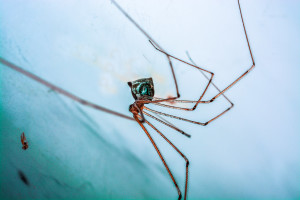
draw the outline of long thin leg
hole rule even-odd
[[[224,111],[215,117],[208,121],[206,125],[208,124],[222,115],[229,111],[234,105],[224,94],[221,95],[230,103],[230,107],[228,108]],[[157,105],[170,108],[177,109],[185,110],[185,108],[184,108],[173,106],[157,103],[153,103],[156,105]],[[189,55],[187,51],[187,55],[192,63],[195,65],[196,65]],[[219,88],[212,82],[212,85],[220,92],[221,92]],[[208,78],[201,70],[201,72],[203,75],[204,76],[208,79]],[[173,100],[176,102],[181,101],[179,100]],[[188,101],[184,101],[184,103],[188,103]]]
[[[211,72],[197,66],[184,61],[180,59],[174,57],[168,54],[162,50],[157,47],[156,43],[152,42],[154,41],[149,40],[151,44],[152,44],[155,49],[163,53],[168,57],[171,68],[173,69],[172,63],[169,57],[171,57],[180,61],[186,64],[196,68],[197,69],[203,73],[204,72],[206,72],[210,74],[211,75],[209,79],[208,83],[205,88],[203,92],[200,96],[198,100],[192,102],[196,102],[195,105],[191,108],[182,108],[182,109],[187,111],[191,111],[195,110],[197,106],[201,101],[201,100],[206,92],[208,88],[212,82],[213,76],[214,78],[214,73]],[[170,101],[176,100],[178,98],[171,97],[171,98],[148,101],[150,100],[137,100],[141,103],[156,103]],[[174,79],[176,80],[176,78],[174,74],[173,74]],[[179,94],[178,99],[180,96]]]
[[[228,108],[220,114],[208,121],[208,123],[209,123],[224,114],[231,109],[234,105],[224,94],[223,92],[222,96],[230,103],[230,107]],[[165,104],[155,103],[153,104],[157,105],[170,108],[175,109],[186,110],[185,108],[173,106],[167,105]],[[187,55],[191,62],[195,65],[196,65],[189,55],[187,51]],[[220,92],[221,92],[219,88],[212,82],[212,85]],[[209,79],[202,71],[201,72],[206,79]],[[176,102],[181,101],[179,100],[173,100]],[[188,103],[186,100],[185,103]]]
[[[24,144],[24,131],[21,135],[21,142],[23,146]]]
[[[145,106],[144,105],[144,109],[145,109],[153,113],[157,114],[162,115],[176,119],[182,120],[188,122],[204,126],[207,125],[206,123],[198,122],[191,120],[176,116],[161,112],[151,109]]]
[[[185,110],[189,110],[189,109],[181,107],[168,105],[164,104],[156,103],[152,103],[159,106],[161,106],[166,107],[174,109]],[[171,100],[167,102],[172,102],[189,103],[196,103],[197,101],[178,100]],[[232,108],[234,105],[225,95],[223,92],[222,95],[230,104]],[[220,94],[221,92],[221,91],[212,81],[211,83]],[[193,64],[197,66],[190,56],[188,52],[186,52],[188,57]],[[209,77],[202,71],[200,71],[205,78],[209,80]],[[205,103],[202,101],[200,101],[200,103]]]
[[[228,86],[224,89],[218,94],[210,100],[208,101],[212,102],[213,101],[222,94],[230,88],[235,84],[247,74],[255,67],[255,63],[251,49],[249,41],[246,30],[242,14],[240,3],[240,1],[238,0],[238,4],[241,18],[244,31],[247,42],[248,47],[252,62],[252,66],[244,73],[234,81]]]
[[[174,100],[180,97],[179,90],[177,84],[177,82],[172,63],[170,58],[172,58],[191,66],[195,67],[199,69],[207,72],[211,74],[211,78],[206,87],[204,91],[200,96],[199,100],[197,101],[187,101],[190,102],[195,102],[195,105],[191,108],[185,108],[185,110],[191,111],[195,110],[198,104],[201,103],[210,103],[212,102],[230,88],[235,84],[241,79],[255,67],[255,64],[249,42],[243,18],[239,0],[238,1],[239,9],[242,22],[248,46],[252,61],[252,66],[244,73],[234,81],[228,86],[211,99],[206,101],[201,101],[202,98],[206,92],[210,84],[214,74],[213,73],[198,67],[180,59],[173,56],[167,53],[158,45],[158,43],[153,40],[148,33],[137,24],[114,0],[112,0],[112,2],[129,20],[147,37],[152,45],[153,45],[155,49],[165,54],[166,55],[170,65],[177,93],[177,98],[171,97],[173,98],[157,100],[155,103],[166,101]],[[149,103],[151,102],[147,101],[144,100],[140,103]]]
[[[197,101],[194,102],[196,102],[194,106],[191,108],[185,108],[185,110],[190,111],[191,111],[195,110],[198,104],[202,102],[201,101],[208,88],[212,82],[213,76],[214,78],[214,73],[199,67],[194,64],[189,63],[173,56],[167,53],[163,50],[161,49],[154,43],[150,40],[149,41],[155,49],[163,53],[167,56],[175,59],[179,61],[184,63],[197,69],[203,74],[205,72],[210,74],[210,78],[209,78],[206,76],[208,79],[209,80],[204,90]]]
[[[180,129],[170,122],[164,118],[160,115],[153,113],[154,114],[156,118],[158,118],[164,122],[165,122],[170,125],[180,130],[182,129]],[[187,135],[189,135],[188,133]]]
[[[247,34],[246,27],[245,29],[245,24],[243,18],[242,12],[240,4],[240,1],[238,0],[238,4],[241,18],[244,31],[247,42],[248,47],[252,62],[252,66],[245,72],[234,81],[228,86],[210,100],[208,101],[210,102],[214,101],[214,100],[230,88],[235,84],[247,74],[255,67],[255,63],[251,49],[249,41]]]
[[[230,84],[218,94],[215,96],[210,100],[208,101],[211,102],[213,101],[226,91],[230,88],[240,80],[247,74],[255,67],[255,64],[253,56],[250,45],[246,29],[243,16],[241,7],[240,2],[240,0],[238,0],[238,2],[241,18],[244,30],[244,31],[246,38],[248,47],[252,62],[252,66],[245,72],[234,81]]]
[[[181,199],[181,192],[176,182],[174,177],[171,172],[165,160],[160,152],[160,151],[156,144],[147,130],[144,126],[140,121],[141,120],[139,120],[137,115],[134,115],[134,118],[138,123],[144,131],[148,137],[158,154],[162,161],[170,176],[177,190],[179,196],[178,199]]]
[[[61,94],[68,97],[69,98],[82,104],[107,113],[120,117],[131,120],[135,120],[133,118],[117,112],[106,108],[95,104],[76,96],[65,90],[37,76],[27,71],[8,61],[0,57],[0,63],[32,79]]]
[[[221,116],[230,110],[233,106],[233,103],[231,106],[216,116],[204,123],[203,122],[199,122],[195,121],[180,117],[176,116],[161,112],[151,109],[145,106],[144,105],[144,109],[145,109],[153,113],[155,113],[161,115],[162,115],[176,119],[182,120],[188,122],[200,125],[205,126],[207,125]],[[163,105],[166,106],[168,105]]]
[[[146,120],[145,122],[157,132],[175,149],[184,159],[186,162],[186,172],[185,187],[184,200],[186,200],[187,193],[188,177],[188,171],[189,161],[185,155],[170,141],[165,136],[164,134],[163,134],[155,127],[149,122]]]
[[[164,121],[157,118],[152,115],[151,115],[148,113],[144,111],[143,112],[144,114],[152,118],[165,125],[175,130],[188,137],[192,137],[191,136],[175,126],[168,122],[164,122]]]
[[[210,103],[214,101],[215,99],[221,95],[230,88],[241,79],[255,67],[254,61],[253,60],[253,65],[244,73],[239,77],[232,83],[224,89],[221,91],[215,96],[212,99],[204,101],[201,101],[202,97],[203,97],[212,81],[214,75],[211,71],[211,77],[205,89],[201,95],[198,101],[185,101],[188,102],[196,102],[196,104],[192,107],[194,108],[181,108],[184,110],[191,111],[195,110],[198,104],[201,103]],[[160,49],[159,49],[153,45],[155,49],[177,60],[186,64],[197,68],[200,70],[202,70],[207,72],[209,71],[203,70],[203,69],[189,63],[173,56],[167,53]],[[247,35],[246,36],[249,47],[250,53],[252,60],[252,54],[248,40]],[[152,101],[155,102],[163,102],[161,101]]]
[[[148,33],[137,24],[124,10],[116,1],[112,0],[111,0],[114,5],[126,16],[128,20],[132,22],[144,35],[158,47],[161,49],[162,49],[151,37]],[[174,70],[171,59],[170,58],[167,54],[166,57],[167,57],[171,70],[174,81],[175,86],[177,95],[176,97],[172,97],[167,99],[165,99],[165,101],[167,100],[176,99],[180,97],[177,81]],[[146,103],[148,102],[144,102],[142,103]]]
[[[209,100],[201,102],[202,101],[200,101],[206,92],[209,85],[213,77],[212,76],[206,88],[200,97],[200,98],[197,102],[192,109],[185,109],[188,110],[192,110],[196,109],[197,105],[200,103],[210,103],[212,102],[221,95],[229,89],[234,85],[247,74],[255,67],[255,64],[249,41],[245,26],[243,18],[240,4],[239,0],[238,1],[239,10],[241,18],[244,31],[248,47],[252,62],[252,64],[250,68],[245,72],[241,75],[234,81],[212,98]],[[154,48],[167,56],[168,56],[179,61],[191,66],[196,67],[196,66],[191,64],[176,57],[169,54],[154,43],[150,41]]]

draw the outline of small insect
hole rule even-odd
[[[28,149],[28,143],[26,138],[24,132],[21,134],[21,138],[22,148],[24,150]]]
[[[134,81],[128,82],[132,95],[135,100],[134,103],[129,106],[129,110],[134,117],[130,117],[126,115],[106,108],[98,105],[76,96],[65,90],[48,82],[41,78],[4,59],[0,57],[0,62],[10,68],[44,85],[52,90],[70,98],[86,106],[126,119],[136,121],[143,130],[151,142],[163,163],[177,190],[178,194],[178,199],[182,199],[182,193],[162,154],[146,128],[144,125],[145,123],[158,133],[164,140],[168,142],[181,157],[185,160],[186,166],[184,195],[184,199],[187,199],[188,174],[189,160],[169,139],[146,119],[145,115],[171,128],[188,137],[191,136],[160,116],[168,117],[199,125],[205,126],[223,115],[231,109],[235,105],[223,94],[234,85],[254,68],[255,64],[243,19],[241,8],[239,0],[237,0],[238,6],[243,28],[252,62],[249,69],[238,77],[224,89],[220,90],[213,82],[214,73],[202,68],[198,67],[187,52],[187,56],[190,61],[190,63],[169,54],[165,51],[151,38],[147,32],[143,29],[124,11],[122,7],[112,0],[112,2],[125,16],[130,21],[144,34],[154,48],[165,55],[169,63],[174,81],[174,87],[175,85],[177,95],[175,97],[169,96],[165,99],[153,96],[155,92],[152,78],[142,78]],[[204,90],[198,99],[194,100],[180,100],[180,95],[175,74],[172,63],[172,59],[179,61],[191,67],[198,69],[208,81],[208,82]],[[222,95],[229,103],[231,105],[225,110],[206,122],[199,122],[181,117],[172,115],[151,109],[144,105],[153,104],[158,106],[186,111],[193,111],[197,108],[198,104],[207,104],[212,102]],[[218,93],[213,98],[206,100],[202,100],[207,90],[210,85],[217,89]],[[185,103],[193,105],[190,108],[174,106],[175,103]],[[23,140],[21,135],[21,140],[23,145],[23,149],[27,149],[29,144],[24,145]],[[23,135],[24,141],[26,141],[25,135]],[[171,105],[165,103],[170,103]]]

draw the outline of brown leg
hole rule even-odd
[[[95,104],[76,96],[65,90],[37,76],[27,71],[8,61],[0,57],[0,63],[32,79],[49,88],[65,96],[86,106],[91,107],[98,110],[120,117],[131,120],[133,120],[133,118],[117,112],[106,108]]]
[[[234,85],[247,74],[255,67],[255,63],[251,49],[249,41],[246,30],[242,14],[240,3],[240,1],[238,0],[238,4],[241,18],[244,31],[247,42],[248,47],[252,62],[252,64],[250,68],[244,73],[234,81],[228,86],[224,89],[218,94],[210,100],[208,101],[210,102],[214,101],[214,100],[230,88]]]
[[[23,146],[24,144],[24,136],[23,138],[24,134],[24,131],[21,135],[21,142]]]
[[[174,58],[175,59],[193,67],[194,67],[202,72],[202,73],[205,72],[209,73],[211,75],[209,79],[208,83],[205,88],[203,92],[197,101],[189,101],[189,103],[191,102],[195,102],[195,105],[191,108],[182,108],[182,109],[187,111],[191,111],[195,110],[197,106],[201,101],[208,88],[212,82],[214,75],[213,73],[197,66],[184,61],[173,56],[160,49],[153,41],[149,40],[155,49],[163,53],[167,56],[172,72],[175,83],[177,93],[177,97],[173,97],[165,99],[159,99],[150,101],[148,100],[137,100],[141,103],[156,103],[176,100],[176,99],[180,97],[179,91],[177,85],[177,81],[174,72],[172,63],[170,57]]]
[[[158,154],[162,161],[170,176],[177,190],[179,196],[178,199],[181,199],[181,192],[175,180],[175,179],[172,174],[167,164],[156,144],[149,133],[144,126],[140,121],[139,117],[141,118],[140,116],[136,115],[134,115],[134,118],[138,123],[144,131],[148,137]]]
[[[111,0],[114,5],[126,16],[128,20],[132,22],[148,39],[158,47],[161,49],[162,49],[150,36],[147,32],[132,19],[123,9],[116,1],[112,0]],[[176,97],[168,98],[169,99],[176,99],[180,97],[178,86],[175,74],[171,60],[169,56],[167,54],[166,56],[169,62],[172,74],[174,81],[175,86],[177,95]],[[146,103],[145,101],[144,103]]]
[[[175,85],[177,94],[177,97],[173,97],[166,99],[162,99],[153,101],[153,103],[157,103],[167,101],[175,100],[180,97],[178,86],[171,59],[169,58],[172,58],[198,69],[202,72],[204,71],[211,74],[211,76],[207,85],[205,89],[198,99],[198,101],[186,101],[190,103],[195,103],[195,105],[191,108],[186,108],[183,110],[191,111],[195,110],[198,104],[201,103],[210,103],[212,102],[230,88],[235,84],[241,79],[255,67],[255,65],[253,57],[248,38],[243,18],[239,0],[238,1],[239,9],[242,22],[248,46],[252,61],[252,66],[244,73],[234,81],[228,86],[211,99],[206,101],[201,101],[208,88],[212,81],[214,74],[211,72],[201,68],[197,66],[184,61],[169,54],[160,47],[157,42],[154,41],[147,32],[138,25],[114,0],[112,0],[112,2],[129,20],[147,37],[156,50],[160,51],[160,52],[165,54],[169,62],[169,63],[172,73]],[[142,100],[141,99],[140,103],[150,103],[150,101]]]
[[[222,92],[222,96],[230,103],[230,107],[229,107],[224,111],[218,115],[207,122],[206,125],[208,124],[219,117],[224,114],[231,109],[234,105]],[[178,107],[164,104],[158,103],[153,103],[156,105],[164,107],[173,108],[171,109],[187,110],[186,108]],[[174,100],[173,102],[188,103],[195,103],[195,101],[178,100]],[[213,82],[211,83],[219,92],[220,94],[221,92],[221,91]],[[192,63],[195,65],[196,65],[190,57],[187,51],[187,55]],[[206,79],[209,79],[202,71],[201,72]]]
[[[195,121],[180,117],[176,116],[161,112],[151,109],[145,106],[144,105],[144,109],[145,109],[151,112],[159,115],[163,115],[169,117],[181,120],[192,123],[204,126],[208,125],[210,123],[224,114],[230,110],[233,106],[233,103],[232,105],[221,113],[206,122],[202,123],[204,122],[199,122]]]
[[[165,125],[175,130],[188,137],[192,137],[191,136],[175,126],[169,122],[165,120],[166,121],[161,120],[157,118],[152,115],[151,115],[148,113],[144,111],[143,112],[144,114],[152,118]]]
[[[150,40],[149,41],[155,49],[166,55],[168,57],[170,65],[172,66],[172,63],[170,57],[183,63],[193,67],[197,69],[201,72],[206,72],[210,74],[210,77],[208,83],[205,88],[203,92],[200,96],[198,100],[197,100],[195,105],[191,108],[190,109],[186,108],[186,110],[192,111],[196,109],[197,105],[201,102],[201,100],[206,92],[208,88],[212,82],[213,76],[214,78],[214,73],[213,73],[209,71],[199,67],[195,65],[182,60],[171,55],[167,53],[154,43]],[[176,81],[176,77],[174,75],[174,77]],[[173,70],[173,67],[172,68]]]
[[[185,110],[189,110],[191,111],[195,109],[199,103],[210,103],[212,102],[221,95],[229,89],[234,85],[247,74],[255,67],[255,64],[249,41],[246,30],[243,18],[240,4],[239,0],[238,0],[238,4],[241,18],[242,23],[246,39],[249,51],[251,57],[252,63],[251,67],[245,72],[241,75],[234,81],[216,95],[212,98],[210,100],[202,101],[201,100],[205,93],[206,93],[207,89],[211,82],[213,77],[213,73],[198,67],[193,63],[194,64],[191,64],[176,57],[169,54],[162,49],[155,43],[150,41],[150,42],[154,47],[154,48],[167,56],[177,60],[193,67],[199,68],[201,72],[205,71],[212,74],[212,75],[204,91],[197,102],[196,103],[193,108],[189,109],[185,109]]]
[[[170,141],[166,138],[164,134],[163,134],[155,127],[149,122],[146,120],[145,122],[157,132],[173,147],[185,160],[186,162],[186,174],[185,187],[184,200],[186,199],[187,193],[188,176],[188,171],[189,161],[183,153]]]

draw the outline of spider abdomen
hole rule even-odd
[[[144,79],[139,79],[132,82],[128,82],[128,84],[131,88],[131,91],[133,96],[135,100],[142,100],[140,99],[147,100],[152,100],[152,98],[154,95],[154,86],[152,78],[142,78]]]

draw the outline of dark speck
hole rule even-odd
[[[28,180],[24,173],[22,171],[18,170],[18,173],[19,177],[22,181],[22,182],[28,186],[30,185]]]

